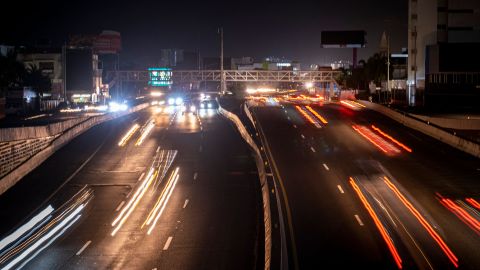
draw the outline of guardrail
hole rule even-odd
[[[272,227],[269,189],[267,181],[265,166],[261,156],[260,150],[252,138],[239,118],[234,114],[222,108],[219,103],[219,112],[228,119],[234,123],[240,133],[242,137],[249,145],[253,150],[259,176],[262,196],[263,208],[264,221],[265,239],[265,264],[264,269],[269,270],[271,265],[272,236]]]
[[[464,139],[454,135],[446,131],[434,126],[415,119],[411,117],[407,114],[403,114],[395,111],[384,106],[366,101],[362,101],[358,101],[367,107],[367,108],[378,112],[383,114],[392,119],[406,126],[421,132],[438,140],[448,144],[455,148],[477,157],[480,157],[480,145],[470,141]]]
[[[7,159],[1,164],[2,168],[11,168],[0,180],[0,195],[2,194],[18,182],[22,178],[36,168],[55,152],[71,140],[95,125],[141,110],[149,106],[147,104],[140,104],[124,112],[110,114],[106,114],[99,116],[91,117],[74,125],[67,129],[62,131],[58,134],[50,135],[43,138],[47,141],[40,144],[34,141],[26,144],[25,147],[13,148],[13,151]],[[28,134],[40,134],[34,131]],[[6,146],[5,142],[1,145]],[[69,124],[62,126],[64,127],[69,125]]]

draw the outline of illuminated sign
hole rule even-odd
[[[148,84],[152,86],[168,86],[172,84],[173,83],[172,78],[172,70],[169,68],[150,68],[148,69],[149,75],[149,80]]]

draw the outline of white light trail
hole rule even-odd
[[[119,142],[118,145],[119,146],[124,146],[133,135],[140,127],[138,124],[134,124],[130,129]]]
[[[142,133],[140,137],[136,142],[135,145],[138,146],[142,144],[145,139],[149,134],[155,125],[153,120],[150,120],[145,128]]]
[[[5,247],[16,240],[23,235],[28,231],[33,228],[36,224],[40,222],[50,215],[54,210],[52,206],[50,204],[48,207],[43,210],[38,214],[31,219],[26,223],[19,228],[17,230],[0,241],[0,250],[4,249]]]
[[[55,233],[64,227],[76,216],[84,209],[84,204],[82,204],[76,209],[68,216],[63,220],[55,227],[42,237],[13,260],[3,268],[1,269],[3,270],[7,270],[12,268],[18,263],[24,259],[31,253],[37,249],[37,248],[51,237],[55,235]],[[76,221],[81,216],[79,216],[74,220]],[[53,239],[53,240],[57,238],[58,238],[59,234],[58,236]],[[31,260],[34,257],[30,257]],[[65,230],[61,232],[63,233]]]

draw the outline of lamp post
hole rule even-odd
[[[392,96],[390,92],[391,91],[390,86],[390,81],[389,83],[390,77],[390,39],[388,33],[387,35],[387,95],[390,94],[390,103],[392,103]]]

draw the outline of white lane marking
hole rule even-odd
[[[342,185],[337,185],[338,190],[339,188],[340,193],[342,193],[343,195],[344,191],[341,186]]]
[[[312,147],[310,147],[310,148],[312,152],[316,152],[316,150]]]
[[[138,121],[139,117],[138,117],[134,119],[133,118],[132,123],[136,122],[137,119]]]
[[[171,235],[170,238],[169,236],[163,248],[163,250],[168,250],[168,249],[173,238]]]
[[[287,119],[290,120],[290,118],[291,117],[287,116]]]
[[[90,245],[92,241],[90,240],[88,241],[84,244],[84,246],[75,254],[78,256]]]
[[[328,172],[329,168],[324,162],[323,164],[324,167]]]
[[[298,127],[294,124],[293,127],[296,128]]]
[[[196,173],[195,171],[193,178],[195,181],[198,175],[197,171]]]
[[[362,221],[358,215],[354,215],[358,222],[360,226],[364,226],[363,222]]]
[[[123,205],[124,205],[125,201],[122,201],[118,206],[115,211],[116,211],[116,212],[120,210]]]
[[[143,172],[138,179],[137,182],[141,180],[145,174],[145,172]]]
[[[158,153],[160,149],[160,146],[158,146],[156,150],[156,153]]]
[[[301,135],[302,139],[305,139],[305,137],[302,133]]]
[[[183,206],[184,210],[189,202],[189,199],[186,199],[184,204]]]

